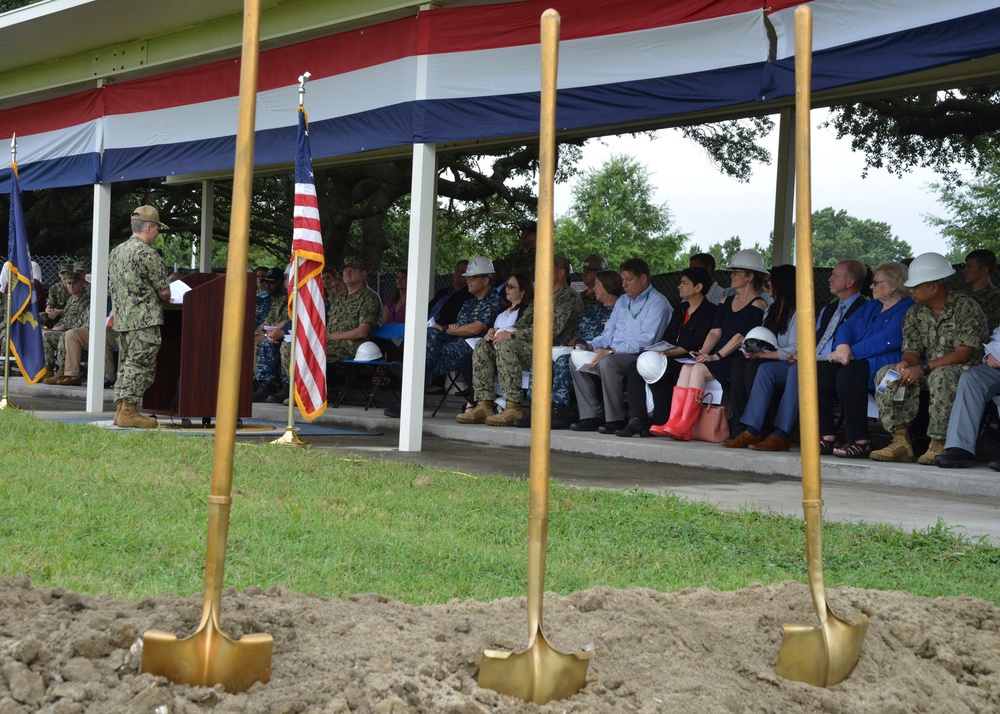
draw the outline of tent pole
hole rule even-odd
[[[92,221],[91,278],[91,291],[87,383],[86,394],[86,413],[103,412],[104,402],[104,357],[106,342],[107,299],[108,293],[108,264],[110,231],[111,185],[96,183],[94,187],[94,196]]]
[[[779,135],[773,232],[772,255],[772,266],[792,263],[794,192],[795,183],[794,126],[794,108],[790,107],[781,110],[779,117]]]

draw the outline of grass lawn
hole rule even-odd
[[[382,461],[341,457],[338,453],[240,444],[236,446],[231,523],[224,584],[238,588],[279,586],[335,598],[371,590],[412,604],[441,603],[455,597],[482,600],[525,595],[528,482],[501,476],[480,477]],[[44,421],[23,413],[0,411],[0,428],[5,444],[0,463],[0,576],[28,575],[35,587],[58,587],[134,600],[164,593],[199,594],[203,587],[207,508],[213,441],[142,432],[114,432],[83,425]],[[552,483],[546,589],[564,594],[597,585],[625,588],[639,586],[665,591],[697,586],[726,590],[793,579],[806,583],[803,524],[797,519],[758,512],[724,513],[665,494],[574,490]],[[911,534],[883,525],[847,525],[824,523],[825,585],[908,591],[923,596],[970,594],[1000,604],[1000,548],[955,536],[946,524]]]

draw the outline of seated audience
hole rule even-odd
[[[56,381],[63,376],[61,361],[57,358],[62,352],[61,347],[67,330],[83,327],[89,327],[90,291],[84,287],[83,272],[74,270],[60,276],[68,292],[68,298],[62,309],[55,317],[51,328],[42,330],[43,353],[46,366]],[[49,377],[42,381],[51,384]]]
[[[581,267],[582,281],[585,287],[584,291],[581,295],[584,310],[593,305],[597,304],[598,300],[595,293],[595,287],[597,279],[597,272],[609,269],[607,261],[603,255],[595,253],[587,257]]]
[[[871,450],[867,420],[868,391],[874,389],[874,375],[885,365],[898,363],[901,357],[902,329],[903,318],[913,302],[905,285],[908,269],[900,263],[882,263],[875,268],[872,283],[873,298],[848,319],[836,335],[837,346],[828,356],[828,362],[819,361],[817,367],[819,422],[821,438],[820,455],[832,454],[842,458],[867,458]],[[835,447],[834,396],[840,402],[846,442]]]
[[[397,270],[395,277],[395,291],[392,297],[386,302],[382,312],[380,324],[401,323],[405,323],[405,308],[407,284],[407,269],[404,268]]]
[[[725,296],[726,291],[717,281],[715,276],[716,260],[712,254],[708,253],[698,253],[689,257],[689,267],[706,269],[710,276],[711,284],[706,293],[706,299],[714,305],[718,305]]]
[[[277,397],[276,401],[281,401],[281,395],[288,390],[288,376],[282,370],[281,349],[286,331],[290,331],[290,320],[288,316],[288,302],[284,272],[279,268],[270,268],[260,282],[267,294],[265,301],[270,307],[255,331],[255,361],[254,374],[255,386],[252,398],[253,402],[266,402],[272,397]]]
[[[640,351],[654,342],[663,332],[672,317],[673,310],[668,300],[650,285],[650,268],[642,258],[631,258],[622,263],[620,268],[624,293],[618,300],[602,333],[589,342],[588,347],[596,352],[589,371],[575,370],[571,372],[580,418],[569,427],[578,431],[598,431],[605,434],[613,434],[625,425],[625,378],[628,368],[634,364]]]
[[[770,360],[788,361],[797,354],[796,283],[796,268],[792,265],[782,265],[771,268],[769,294],[773,301],[765,311],[761,325],[776,337],[775,350],[749,352],[741,349],[734,360],[731,371],[731,387],[729,395],[728,409],[734,425],[738,422],[745,409],[759,368]]]
[[[967,468],[976,465],[976,443],[980,422],[987,404],[1000,393],[1000,326],[993,330],[989,343],[985,347],[985,355],[983,363],[968,369],[960,377],[948,424],[944,451],[934,459],[934,465],[945,468]],[[1000,460],[991,460],[988,465],[991,470],[1000,471]]]
[[[909,428],[918,411],[920,391],[926,387],[929,392],[929,420],[927,431],[930,442],[928,449],[917,462],[929,466],[944,450],[949,420],[960,376],[971,367],[982,362],[984,342],[988,334],[985,314],[977,302],[967,294],[949,291],[946,281],[955,271],[944,256],[931,252],[916,257],[910,265],[906,286],[916,304],[909,308],[903,320],[902,356],[898,364],[882,367],[874,379],[879,386],[889,370],[894,369],[900,376],[883,391],[875,390],[882,425],[893,437],[888,447],[871,452],[870,458],[878,461],[911,462],[914,457]],[[902,400],[897,399],[899,390],[903,390]]]
[[[479,423],[483,421],[492,426],[511,426],[515,420],[523,417],[524,394],[522,372],[532,370],[535,305],[533,301],[511,331],[502,331],[493,337],[492,346],[484,340],[476,346],[474,358],[474,388],[477,405],[473,413],[458,416],[459,423]],[[564,255],[556,254],[554,258],[553,289],[552,343],[556,346],[566,345],[576,331],[582,312],[582,301],[578,293],[569,286],[569,261]],[[501,390],[506,401],[504,411],[497,415],[493,414],[494,378],[499,378]]]
[[[710,379],[728,380],[732,363],[746,333],[761,322],[766,304],[758,295],[768,274],[760,254],[753,250],[745,249],[736,253],[729,267],[732,272],[731,283],[736,294],[723,300],[715,312],[713,325],[700,349],[693,351],[696,362],[682,367],[672,392],[669,421],[649,429],[651,434],[682,440],[690,440],[691,429],[699,413],[705,383]]]
[[[736,427],[737,437],[721,442],[726,448],[747,448],[762,451],[788,451],[790,446],[790,434],[798,415],[799,401],[797,355],[792,355],[789,361],[775,361],[765,364],[758,369],[746,407]],[[853,260],[844,260],[836,264],[828,280],[831,291],[838,299],[821,309],[816,326],[816,358],[825,361],[837,343],[837,334],[844,322],[864,304],[860,291],[868,270],[861,262]],[[773,431],[766,439],[762,436],[772,400],[780,397]]]
[[[469,262],[463,276],[467,281],[467,289],[471,296],[462,304],[454,322],[445,324],[436,321],[427,328],[425,379],[429,393],[437,393],[443,389],[432,389],[433,379],[457,370],[463,355],[472,351],[466,339],[477,337],[482,337],[493,323],[502,308],[500,298],[492,288],[493,267],[491,261],[482,255]]]
[[[658,380],[647,385],[652,395],[654,408],[652,416],[654,425],[668,421],[670,396],[683,365],[677,359],[688,355],[702,346],[713,324],[716,308],[706,297],[711,283],[711,276],[705,268],[691,267],[682,271],[678,289],[680,308],[675,311],[661,339],[675,347],[662,352],[668,359],[666,371]],[[649,428],[647,416],[646,381],[640,374],[636,363],[629,367],[627,374],[627,387],[629,407],[629,422],[614,433],[619,437],[649,436]]]
[[[523,273],[507,277],[504,282],[506,296],[503,301],[510,306],[498,313],[492,326],[481,340],[492,345],[495,339],[504,339],[511,334],[515,326],[533,300],[534,290],[531,281]],[[471,352],[462,355],[459,370],[467,389],[465,393],[467,404],[462,416],[473,411],[477,405],[474,393],[474,356],[479,346],[478,342]],[[459,419],[459,423],[482,423],[482,421],[466,421]],[[498,338],[499,333],[504,333],[504,337]]]
[[[437,291],[431,299],[428,306],[428,315],[429,319],[443,325],[451,324],[456,320],[458,313],[465,301],[469,299],[470,294],[467,288],[467,279],[466,272],[470,262],[466,260],[460,260],[455,265],[452,284]]]
[[[986,315],[988,330],[1000,326],[1000,289],[991,282],[997,266],[997,259],[995,253],[988,249],[979,249],[971,252],[966,256],[963,271],[963,280],[972,297],[980,306]]]

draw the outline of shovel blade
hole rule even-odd
[[[227,692],[236,693],[245,691],[258,681],[265,683],[269,681],[274,638],[267,634],[259,633],[245,635],[238,642],[227,637],[215,626],[214,619],[210,618],[197,632],[183,640],[170,633],[153,630],[144,633],[141,672],[165,677],[174,683],[210,687],[220,683]]]
[[[857,664],[869,624],[869,618],[858,614],[856,623],[849,623],[839,618],[828,609],[826,621],[818,627],[792,624],[785,624],[783,639],[775,671],[778,675],[791,680],[800,681],[820,687],[832,686],[846,679]]]
[[[589,663],[594,655],[593,651],[569,654],[553,649],[539,630],[532,644],[525,650],[515,653],[485,649],[477,683],[482,687],[538,704],[544,704],[550,701],[570,698],[586,686]]]

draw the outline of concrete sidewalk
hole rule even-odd
[[[801,517],[802,500],[799,452],[767,453],[726,449],[718,445],[699,442],[682,443],[660,438],[628,439],[591,433],[552,431],[551,477],[572,486],[591,488],[640,489],[658,493],[667,491],[734,512],[748,507]],[[889,464],[824,457],[821,461],[825,517],[833,520],[884,523],[910,530],[934,526],[939,518],[968,536],[983,536],[1000,545],[1000,474],[986,469],[985,464],[972,469],[949,470],[915,464]],[[398,420],[384,417],[381,410],[347,406],[326,411],[315,423],[383,433],[380,437],[308,438],[320,448],[392,460],[412,460],[432,467],[480,474],[499,473],[520,477],[527,476],[530,430],[457,424],[448,404],[435,418],[425,411],[423,452],[398,452]],[[82,388],[49,386],[30,387],[17,378],[10,383],[13,403],[50,418],[81,417],[85,402]],[[281,423],[287,419],[287,407],[274,404],[253,404],[253,417]],[[112,390],[107,390],[108,415],[112,405]]]

